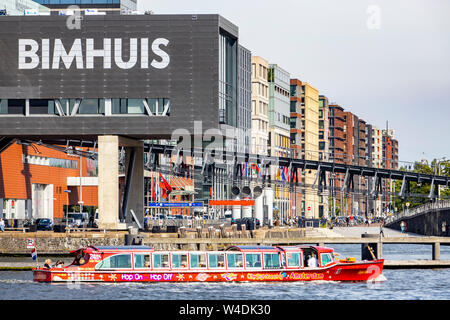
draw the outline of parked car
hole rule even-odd
[[[76,227],[75,222],[73,218],[67,218],[69,219],[63,218],[61,221],[61,225],[63,225],[69,227],[69,228]]]
[[[52,220],[50,219],[45,218],[41,218],[36,220],[37,230],[45,231],[49,231],[52,230],[53,226]]]

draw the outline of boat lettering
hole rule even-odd
[[[143,280],[143,276],[139,274],[122,274],[121,276],[121,280],[128,281],[133,281],[131,280],[139,281]]]
[[[262,273],[250,273],[248,274],[247,275],[247,279],[250,280],[258,280],[262,281],[267,280],[283,280],[283,275],[281,274]]]
[[[93,253],[91,254],[90,255],[90,261],[95,262],[102,260],[101,257],[101,256],[102,255]]]
[[[324,278],[324,276],[323,274],[313,273],[312,274],[301,272],[303,273],[300,273],[292,272],[289,277],[293,280],[320,280]]]

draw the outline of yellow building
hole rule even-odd
[[[268,72],[269,64],[267,60],[257,56],[252,56],[252,143],[251,145],[253,154],[257,154],[268,155],[269,125],[268,111],[269,99]]]

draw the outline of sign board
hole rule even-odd
[[[307,208],[308,211],[311,211],[311,207],[309,205]]]
[[[27,249],[31,249],[35,248],[35,239],[31,238],[27,238],[26,242],[27,248]]]
[[[149,205],[149,207],[154,208],[176,208],[203,207],[203,202],[156,202],[150,202]]]

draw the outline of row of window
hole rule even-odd
[[[23,163],[46,166],[64,168],[73,169],[77,169],[78,165],[78,162],[74,160],[70,160],[54,158],[45,157],[30,155],[23,155]]]
[[[65,114],[72,114],[76,108],[76,114],[105,114],[105,105],[110,103],[110,114],[149,114],[159,116],[170,116],[170,99],[164,98],[148,98],[146,99],[59,99],[55,100],[51,99],[29,99],[29,114],[54,115],[59,115],[60,111]],[[26,99],[0,99],[0,114],[9,114],[26,115]]]
[[[236,253],[229,252],[225,253],[163,253],[141,254],[133,254],[134,260],[131,254],[119,254],[108,257],[97,264],[95,268],[98,270],[109,269],[129,269],[133,268],[138,269],[150,268],[155,269],[206,269],[207,267],[211,269],[240,268],[255,268],[274,269],[278,269],[285,266],[292,268],[297,268],[302,267],[302,261],[300,252],[287,252],[286,255],[277,253]]]

